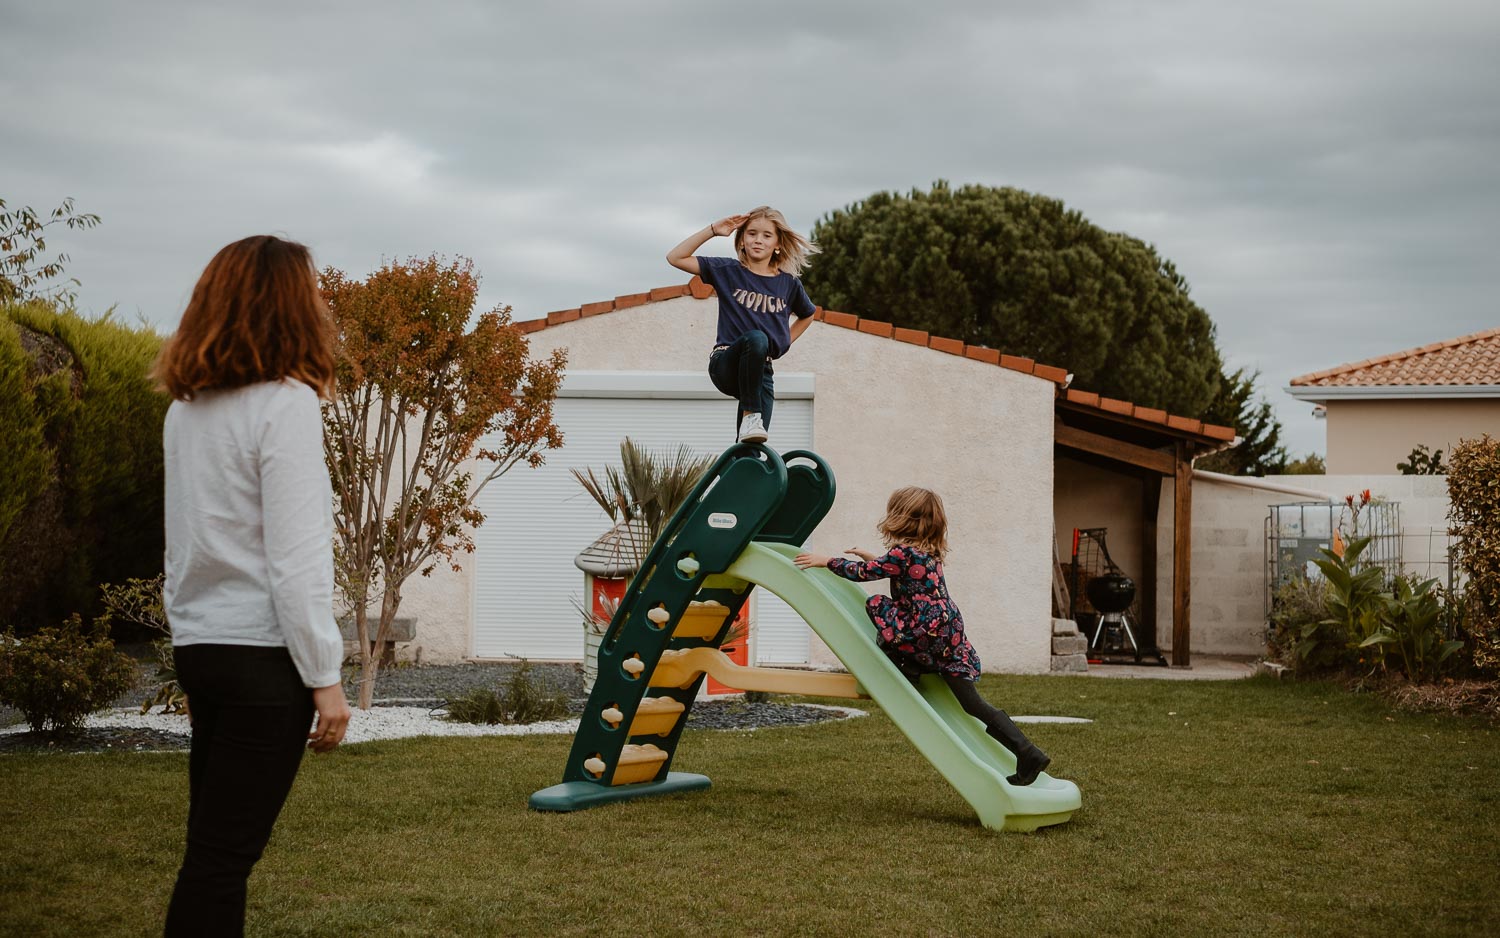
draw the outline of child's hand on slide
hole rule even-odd
[[[826,567],[830,558],[826,556],[804,552],[797,555],[794,559],[794,564],[799,568],[804,570],[813,567]]]
[[[858,548],[849,548],[844,553],[853,555],[864,561],[871,562],[879,559],[879,556],[873,552]]]

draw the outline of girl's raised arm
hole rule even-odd
[[[694,275],[701,275],[700,265],[693,253],[713,237],[730,235],[748,220],[748,215],[740,214],[721,219],[690,235],[667,253],[666,258],[667,262],[677,268]]]

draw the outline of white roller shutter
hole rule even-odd
[[[536,659],[578,660],[582,654],[582,624],[571,600],[582,600],[583,575],[573,564],[574,556],[608,528],[609,520],[572,477],[569,469],[618,464],[620,441],[626,436],[649,448],[673,448],[684,443],[699,453],[717,455],[734,440],[735,404],[714,390],[706,375],[694,373],[582,372],[569,374],[555,406],[555,419],[565,436],[564,448],[546,453],[546,463],[539,469],[515,467],[480,494],[479,506],[487,519],[475,535],[472,654],[486,658],[518,655]],[[752,608],[755,660],[766,663],[806,663],[809,659],[809,628],[788,606],[763,590],[755,590]],[[812,375],[778,375],[770,444],[779,452],[812,447]]]

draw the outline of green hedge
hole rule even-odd
[[[0,436],[5,442],[8,471],[0,479],[0,624],[14,624],[22,633],[62,621],[75,612],[89,618],[98,612],[98,584],[160,573],[163,547],[161,428],[169,398],[153,389],[147,373],[163,339],[149,328],[126,326],[109,315],[92,319],[43,301],[0,306]]]
[[[1448,477],[1450,533],[1455,538],[1452,550],[1453,558],[1465,575],[1466,620],[1464,626],[1472,651],[1475,666],[1487,677],[1500,677],[1500,440],[1485,434],[1480,438],[1463,440],[1452,450]]]

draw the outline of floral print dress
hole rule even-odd
[[[827,568],[836,575],[858,582],[890,578],[890,596],[874,595],[866,602],[866,610],[875,625],[877,644],[905,674],[940,673],[977,682],[981,668],[979,656],[967,638],[962,617],[947,589],[940,561],[918,548],[898,544],[877,560],[867,561],[831,558]]]

